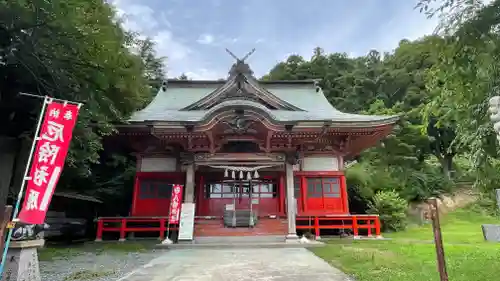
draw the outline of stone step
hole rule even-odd
[[[257,224],[253,228],[247,227],[236,227],[236,228],[224,226],[221,219],[217,220],[210,220],[209,222],[201,220],[197,220],[195,224],[194,231],[194,237],[204,236],[219,236],[223,237],[232,236],[244,236],[267,235],[279,235],[283,236],[286,235],[288,225],[286,220],[278,219],[260,218]]]

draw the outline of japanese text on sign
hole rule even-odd
[[[61,103],[52,101],[47,104],[43,122],[40,128],[40,132],[36,139],[37,143],[32,159],[31,168],[27,182],[26,192],[23,205],[19,217],[20,221],[30,224],[41,224],[45,221],[45,216],[57,183],[63,169],[66,156],[72,136],[72,132],[76,122],[76,118],[79,110],[79,106],[74,104]]]
[[[169,223],[171,224],[175,224],[179,223],[180,214],[181,200],[182,200],[183,186],[181,185],[173,185],[171,199],[169,217]]]

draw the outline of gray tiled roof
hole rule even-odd
[[[387,124],[393,123],[399,118],[396,116],[380,116],[351,114],[342,112],[334,108],[328,101],[321,90],[317,91],[315,86],[312,82],[299,85],[290,85],[266,83],[265,88],[276,97],[297,107],[304,111],[280,110],[272,110],[259,103],[246,100],[236,100],[224,101],[209,110],[180,110],[198,101],[216,90],[223,82],[218,85],[214,83],[201,86],[185,87],[187,86],[178,86],[171,82],[165,91],[160,90],[154,100],[145,108],[137,112],[131,117],[130,122],[179,121],[200,121],[209,116],[213,112],[225,107],[242,106],[256,109],[264,112],[274,119],[279,122],[304,121],[330,121],[334,123],[349,123],[350,126],[354,125],[365,126]]]

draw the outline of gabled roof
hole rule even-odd
[[[259,85],[259,84],[253,77],[246,74],[241,74],[231,77],[226,82],[226,83],[201,99],[182,109],[183,110],[206,110],[222,102],[232,100],[249,100],[257,102],[271,109],[281,110],[304,111],[298,107],[278,97]]]
[[[194,81],[170,80],[161,88],[152,102],[145,108],[135,113],[129,121],[134,123],[139,122],[198,122],[208,119],[214,112],[236,108],[248,108],[259,111],[272,118],[276,122],[296,122],[319,121],[331,122],[337,126],[352,126],[359,127],[392,124],[397,121],[398,116],[379,116],[352,114],[341,112],[332,106],[314,80],[296,81],[257,81],[251,74],[248,67],[237,65],[244,62],[238,61],[232,68],[228,80],[218,81]]]

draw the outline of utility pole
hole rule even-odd
[[[439,216],[438,204],[437,199],[434,198],[429,200],[431,208],[431,213],[432,225],[434,237],[434,241],[436,250],[437,262],[438,271],[440,276],[440,281],[449,281],[448,276],[446,268],[446,264],[444,248],[443,243],[440,223]]]

